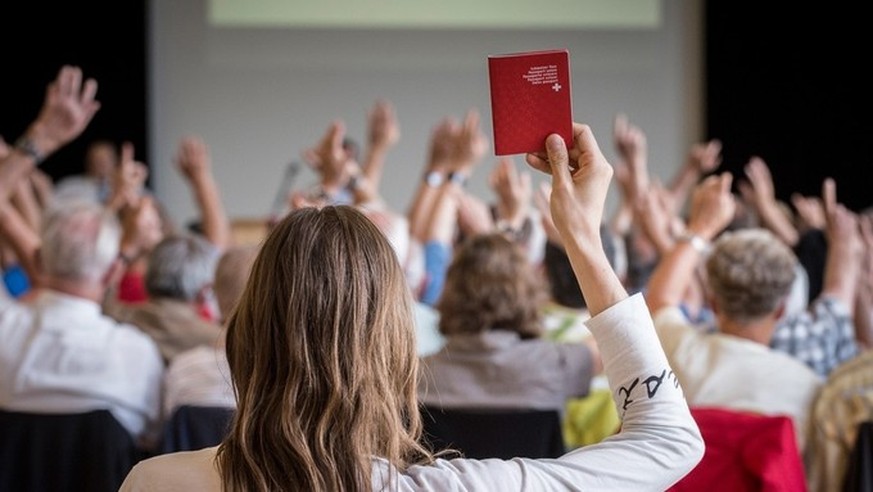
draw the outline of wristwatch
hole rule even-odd
[[[444,179],[444,175],[437,171],[430,171],[425,175],[424,180],[427,185],[431,187],[438,187],[443,183]]]
[[[36,165],[39,165],[43,161],[45,157],[38,149],[33,141],[25,134],[18,138],[15,142],[13,148],[14,149],[25,154],[34,159]]]
[[[689,231],[685,231],[676,238],[677,241],[682,242],[689,242],[692,248],[701,254],[708,254],[711,249],[711,244],[702,237]]]

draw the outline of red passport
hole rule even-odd
[[[543,151],[545,138],[552,133],[561,134],[569,148],[573,143],[571,91],[568,50],[557,50],[537,51],[488,56],[488,62],[495,155],[507,155]]]

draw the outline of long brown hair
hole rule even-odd
[[[238,405],[229,435],[219,447],[217,459],[226,491],[271,490],[370,490],[373,458],[382,457],[402,471],[412,463],[428,463],[433,457],[417,442],[421,432],[416,393],[417,368],[410,293],[392,247],[374,224],[352,207],[340,206],[320,209],[308,208],[291,213],[272,230],[253,265],[251,275],[237,307],[229,320],[226,349]]]

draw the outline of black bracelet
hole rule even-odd
[[[34,159],[36,166],[43,162],[45,156],[41,154],[32,140],[25,134],[18,138],[14,144],[14,149]]]
[[[466,185],[467,177],[462,173],[453,171],[448,174],[448,181],[456,184],[462,187]]]

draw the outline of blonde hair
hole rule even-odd
[[[232,314],[228,325],[226,349],[237,400],[237,410],[228,436],[220,446],[217,458],[226,491],[268,490],[370,490],[373,458],[382,457],[401,471],[412,463],[431,463],[432,455],[418,443],[421,427],[416,394],[417,366],[410,294],[397,258],[383,234],[360,212],[346,205],[319,209],[305,208],[291,213],[274,228],[264,242],[236,310]]]
[[[775,311],[791,290],[795,278],[797,260],[791,250],[770,232],[759,228],[753,228],[724,233],[715,244],[712,253],[705,263],[709,286],[720,308],[726,316],[739,322],[747,322],[756,320]]]
[[[520,247],[501,234],[486,234],[472,237],[466,240],[457,251],[447,271],[445,285],[437,305],[440,314],[439,329],[443,335],[470,334],[495,329],[515,331],[525,338],[534,338],[542,335],[541,308],[546,298],[546,285],[533,269]]]

